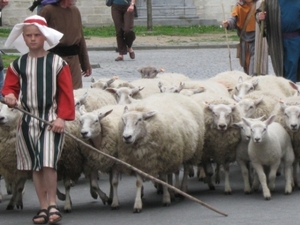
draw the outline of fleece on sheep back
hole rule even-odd
[[[202,109],[192,100],[189,97],[172,93],[161,93],[147,98],[138,103],[129,106],[128,112],[122,115],[125,121],[131,115],[146,112],[155,111],[156,114],[146,120],[142,121],[142,125],[145,130],[144,134],[137,138],[134,143],[129,144],[125,144],[123,140],[120,140],[120,144],[118,152],[119,159],[123,160],[144,171],[153,175],[161,173],[171,173],[178,170],[182,164],[186,162],[199,161],[201,158],[204,139],[204,126]],[[120,122],[119,130],[121,139],[124,129],[124,123]]]

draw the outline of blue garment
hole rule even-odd
[[[132,0],[113,0],[113,4],[122,5],[130,5],[131,1]]]
[[[278,0],[280,6],[281,16],[281,29],[283,33],[287,33],[297,31],[295,30],[300,30],[300,0]]]
[[[284,55],[283,60],[283,76],[287,79],[297,83],[297,78],[298,68],[300,60],[300,36],[295,37],[288,37],[290,38],[283,37],[283,51]],[[295,33],[296,31],[300,31],[300,0],[277,0],[280,6],[281,18],[281,29],[282,33]]]

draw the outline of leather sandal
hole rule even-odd
[[[123,61],[123,57],[118,56],[115,60],[116,61]]]
[[[135,52],[133,51],[128,53],[130,54],[129,55],[131,59],[135,59]]]
[[[34,224],[44,224],[48,223],[48,211],[49,210],[43,209],[40,210],[36,213],[38,214],[34,216],[32,220]],[[35,221],[37,219],[44,219],[44,221],[39,222]],[[45,214],[42,214],[43,213]]]
[[[48,207],[48,212],[49,224],[54,224],[58,222],[62,219],[62,215],[61,215],[59,210],[57,206],[56,205],[52,205]],[[50,221],[50,217],[54,215],[55,215],[59,216],[55,219],[56,220]],[[56,209],[58,211],[51,212],[49,211],[52,209]]]

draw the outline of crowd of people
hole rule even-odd
[[[3,66],[0,59],[0,89],[6,104],[10,107],[21,107],[33,114],[49,122],[43,125],[37,120],[28,118],[25,114],[20,121],[17,136],[16,146],[18,165],[19,170],[32,170],[34,185],[40,205],[37,213],[32,219],[34,224],[56,223],[61,220],[62,216],[57,208],[56,195],[57,180],[56,167],[64,142],[64,128],[66,120],[73,120],[75,115],[73,89],[82,88],[82,76],[90,76],[92,72],[84,37],[80,11],[75,5],[76,0],[35,0],[31,10],[37,7],[37,14],[26,18],[23,22],[15,25],[5,43],[6,47],[13,46],[21,52],[20,60],[13,61],[8,68],[2,89],[3,77]],[[295,82],[299,81],[300,37],[300,1],[270,0],[266,1],[246,0],[239,0],[233,10],[231,16],[221,24],[227,29],[236,29],[240,40],[240,63],[246,73],[252,75],[267,74],[266,60],[269,52],[276,76],[282,76]],[[133,49],[133,43],[136,38],[134,31],[134,20],[135,0],[113,0],[111,13],[115,28],[118,51],[118,55],[115,61],[123,61],[128,52],[130,59],[135,59],[135,53]],[[8,0],[0,0],[0,9],[4,8],[8,4]],[[45,147],[44,143],[52,143]],[[268,51],[262,47],[268,46]],[[269,45],[263,44],[264,40]],[[47,102],[43,102],[47,96]],[[262,38],[266,36],[266,41]]]

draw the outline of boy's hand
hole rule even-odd
[[[5,96],[4,97],[4,101],[7,105],[8,107],[13,108],[17,106],[17,100],[15,96],[13,95],[15,94],[9,94]]]
[[[222,22],[222,26],[225,28],[227,28],[229,25],[228,21],[226,20]]]
[[[258,18],[260,21],[265,20],[266,12],[259,12],[258,14]]]
[[[65,122],[63,119],[59,118],[58,118],[52,122],[52,126],[49,127],[48,130],[51,130],[56,133],[62,133],[64,132]]]

